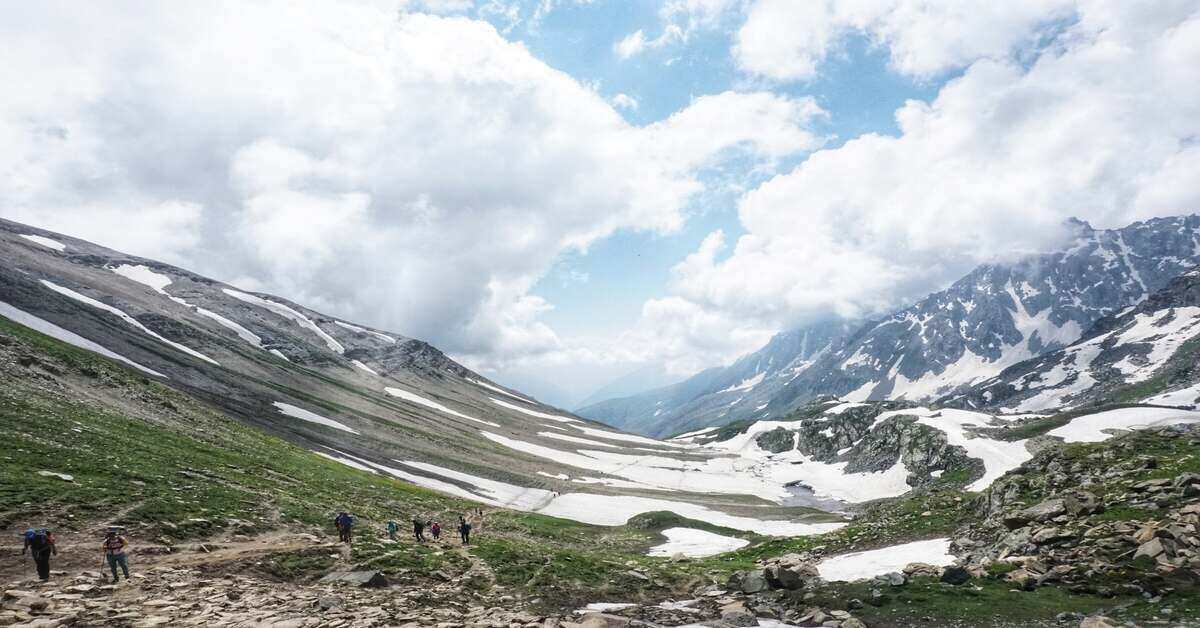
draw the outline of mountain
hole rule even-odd
[[[939,398],[994,376],[1013,364],[1072,344],[1100,318],[1137,304],[1200,261],[1200,215],[1151,219],[1114,230],[1097,230],[1082,222],[1072,221],[1073,239],[1063,250],[1025,258],[1014,263],[981,265],[946,289],[932,294],[882,320],[867,323],[848,335],[829,334],[826,349],[806,357],[792,356],[795,371],[775,372],[743,368],[747,362],[758,365],[769,354],[777,362],[790,360],[786,353],[775,353],[771,345],[738,361],[738,395],[715,386],[733,379],[710,371],[679,385],[622,400],[613,400],[581,409],[579,414],[645,434],[662,435],[744,419],[780,417],[812,400],[827,395],[851,401],[887,399],[925,400]],[[808,330],[797,330],[781,336],[794,338]]]
[[[1052,408],[1077,407],[1106,402],[1143,401],[1168,405],[1194,406],[1200,395],[1200,372],[1197,368],[1197,350],[1200,346],[1200,270],[1193,270],[1171,281],[1167,286],[1136,305],[1102,318],[1078,341],[1067,347],[1021,362],[1006,369],[997,376],[974,386],[964,393],[946,398],[943,403],[979,408],[1002,408],[1020,412],[1041,411]]]
[[[634,396],[643,392],[672,385],[686,379],[686,376],[670,373],[662,364],[652,364],[637,369],[612,381],[593,392],[584,399],[578,402],[574,407],[581,408],[600,403],[606,400]]]
[[[760,350],[742,357],[729,366],[704,370],[682,382],[628,397],[608,400],[582,407],[577,411],[580,415],[623,429],[655,436],[663,436],[686,431],[693,428],[721,424],[756,416],[760,418],[778,415],[773,400],[788,383],[827,354],[835,353],[854,329],[854,324],[837,321],[829,321],[776,335]]]

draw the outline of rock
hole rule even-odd
[[[1120,624],[1105,616],[1098,615],[1096,616],[1086,617],[1079,623],[1079,628],[1117,628]]]
[[[867,628],[866,624],[860,620],[856,618],[851,617],[844,620],[841,624],[841,628]]]
[[[896,587],[906,585],[907,579],[904,574],[896,572],[891,572],[877,577],[877,580],[884,582],[890,586]]]
[[[628,618],[602,613],[589,613],[584,615],[578,623],[574,624],[566,624],[569,626],[574,626],[578,628],[623,628],[629,626],[631,622]]]
[[[388,582],[385,576],[377,571],[355,571],[351,572],[333,572],[321,578],[319,582],[326,583],[344,583],[362,587],[384,587],[388,586]]]
[[[964,584],[971,579],[971,574],[967,569],[957,566],[949,566],[944,569],[940,577],[940,581],[955,585],[959,585]]]
[[[1149,540],[1139,546],[1133,557],[1136,562],[1139,558],[1148,559],[1152,561],[1156,559],[1165,552],[1165,548],[1161,540],[1157,537]]]
[[[720,617],[722,621],[732,626],[747,627],[758,626],[758,621],[754,613],[752,613],[739,603],[737,603],[735,608],[729,608],[722,611]]]
[[[768,590],[769,586],[765,571],[760,569],[744,572],[737,572],[731,577],[729,586],[740,590],[744,593],[756,593]]]
[[[771,566],[764,571],[769,584],[773,588],[791,590],[797,590],[804,587],[805,583],[798,571],[786,567],[778,566]]]
[[[344,603],[342,599],[334,596],[322,596],[317,599],[315,604],[317,607],[324,611],[341,608]]]
[[[43,470],[38,471],[38,475],[44,477],[54,477],[67,482],[74,482],[74,477],[69,474],[60,473]]]

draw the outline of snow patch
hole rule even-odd
[[[357,435],[359,432],[337,421],[330,419],[296,406],[281,402],[274,402],[273,405],[283,414],[295,418],[310,422],[327,426],[336,429]]]
[[[371,335],[392,344],[396,343],[397,339],[391,336],[378,332],[340,321],[335,320],[334,323],[339,326],[356,333]]]
[[[167,295],[165,287],[171,284],[173,280],[167,275],[152,271],[149,267],[142,265],[122,265],[115,267],[109,267],[109,270],[121,276],[151,288],[151,289],[160,294]]]
[[[43,236],[31,234],[20,234],[20,237],[56,251],[61,252],[65,251],[66,245],[56,240]]]
[[[679,554],[689,557],[705,557],[735,550],[750,544],[748,540],[716,534],[711,532],[691,528],[676,527],[663,530],[662,534],[667,538],[667,542],[653,547],[649,550],[648,555],[653,556],[672,556]]]
[[[352,360],[352,364],[358,368],[371,374],[378,377],[380,374],[362,362],[358,360]]]
[[[867,579],[884,574],[901,571],[908,563],[919,562],[939,566],[952,565],[956,557],[949,553],[950,540],[945,538],[914,542],[867,551],[850,553],[830,558],[816,565],[819,575],[825,580],[846,582]]]
[[[560,415],[544,413],[518,406],[489,396],[489,400],[496,405],[520,412],[530,416],[552,420],[565,423],[579,423],[579,420]]]
[[[1112,410],[1078,417],[1067,424],[1048,432],[1049,435],[1062,437],[1066,442],[1100,442],[1113,437],[1105,430],[1133,430],[1156,426],[1200,422],[1200,412],[1162,408],[1140,408],[1135,407]]]

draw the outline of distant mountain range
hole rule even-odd
[[[834,396],[850,401],[894,399],[927,400],[952,396],[1025,360],[1067,347],[1081,338],[1098,320],[1136,305],[1200,262],[1200,215],[1151,219],[1114,230],[1098,230],[1081,221],[1072,221],[1073,239],[1064,249],[1011,263],[982,265],[951,285],[881,320],[863,323],[827,322],[779,334],[764,347],[729,366],[706,370],[683,382],[625,398],[607,400],[580,409],[578,414],[632,431],[659,436],[742,420],[780,417],[821,396]]]

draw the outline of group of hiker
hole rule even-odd
[[[22,557],[29,553],[33,557],[38,578],[44,582],[50,579],[50,558],[58,555],[58,544],[53,532],[46,528],[28,528],[23,535]],[[131,577],[125,548],[129,545],[127,539],[121,535],[119,527],[111,527],[107,530],[101,546],[108,566],[112,574],[112,583],[118,583],[118,566],[127,581]]]
[[[434,541],[440,541],[443,527],[440,522],[415,516],[412,519],[413,538],[416,542],[423,543],[427,540],[425,534],[426,529]],[[334,527],[338,530],[340,543],[352,543],[352,531],[354,523],[354,517],[343,511],[334,518]],[[473,526],[467,519],[466,515],[459,515],[457,530],[463,545],[470,545],[470,536]],[[387,522],[387,535],[390,540],[396,541],[400,526],[396,521],[391,520]]]

